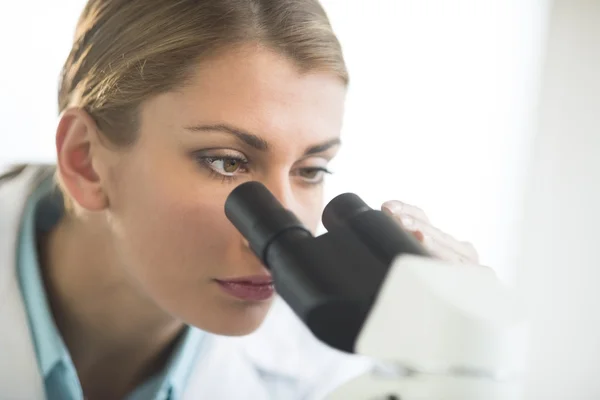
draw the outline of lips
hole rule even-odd
[[[272,278],[268,276],[259,275],[261,276],[252,276],[223,280],[216,280],[216,281],[224,292],[239,299],[247,301],[266,301],[274,295],[274,287]]]

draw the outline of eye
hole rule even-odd
[[[247,163],[245,159],[230,157],[206,157],[202,159],[210,168],[219,174],[227,176],[231,176],[239,172],[243,172]]]
[[[309,167],[303,168],[298,169],[296,175],[303,179],[306,183],[313,184],[319,184],[323,182],[326,174],[331,174],[331,171],[325,168],[321,167]]]

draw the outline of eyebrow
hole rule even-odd
[[[335,138],[318,145],[312,146],[305,150],[304,155],[304,156],[308,156],[324,152],[328,150],[333,147],[341,145],[341,141],[339,138]]]
[[[269,146],[267,142],[263,139],[258,136],[240,129],[224,124],[218,124],[214,125],[205,125],[189,126],[184,129],[194,132],[200,132],[215,131],[225,133],[236,137],[248,145],[254,148],[259,150],[264,151],[268,150]]]
[[[267,151],[270,147],[267,141],[259,136],[241,129],[225,124],[216,124],[212,125],[197,125],[185,127],[185,129],[194,132],[204,132],[213,131],[220,132],[235,136],[237,138],[248,145],[260,151]],[[323,143],[309,147],[304,151],[304,156],[312,155],[324,152],[329,149],[342,144],[340,138],[334,138]]]

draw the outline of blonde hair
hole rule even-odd
[[[78,22],[73,46],[62,71],[58,101],[60,111],[72,106],[84,108],[95,121],[103,135],[115,145],[127,145],[135,142],[138,125],[138,109],[141,103],[148,98],[177,88],[185,83],[199,62],[226,48],[250,42],[259,43],[287,57],[303,72],[318,70],[331,72],[347,83],[348,76],[340,45],[331,27],[327,15],[317,0],[89,0]]]

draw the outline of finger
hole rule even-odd
[[[421,243],[423,243],[425,239],[425,235],[420,231],[416,230],[418,231],[408,231]]]
[[[410,216],[404,215],[393,214],[391,216],[393,220],[397,223],[406,231],[412,234],[421,242],[423,241],[424,237],[424,233],[418,228],[425,223],[418,221],[414,218]]]
[[[446,258],[455,258],[467,260],[468,262],[477,263],[479,258],[475,249],[470,243],[459,241],[442,231],[428,223],[414,218],[410,216],[402,215],[394,215],[394,219],[406,230],[411,232],[416,238],[428,248],[435,244],[436,250],[444,254]],[[449,252],[453,253],[457,256],[450,257]]]
[[[408,225],[407,229],[418,230],[422,232],[425,237],[430,237],[441,246],[451,249],[460,256],[472,262],[478,262],[479,257],[477,251],[471,243],[458,240],[446,233],[428,223],[417,220],[412,221],[412,226]],[[410,221],[404,221],[403,226],[408,222]]]
[[[407,215],[419,220],[429,222],[429,219],[423,210],[418,207],[405,203],[395,200],[385,202],[382,206],[382,211],[386,212],[389,215],[398,215],[402,214]]]
[[[409,232],[415,236],[421,243],[424,238],[424,233],[418,228],[425,223],[418,221],[413,217],[406,215],[396,214],[392,214],[391,216],[393,220],[401,226],[404,230]]]
[[[433,256],[442,260],[454,263],[465,264],[474,264],[473,260],[470,259],[464,255],[452,248],[447,246],[444,244],[437,241],[433,238],[429,236],[425,236],[424,243],[429,251]]]
[[[478,254],[473,245],[467,242],[459,241],[450,235],[431,225],[428,219],[423,219],[418,216],[427,218],[424,212],[417,207],[413,206],[397,201],[388,201],[382,206],[382,210],[389,215],[401,225],[406,230],[412,233],[414,237],[426,246],[425,238],[430,237],[437,243],[438,250],[451,258],[463,259],[477,264],[479,258]],[[448,253],[449,251],[457,256],[451,257]]]
[[[474,246],[474,245],[469,242],[461,241],[457,242],[461,245],[462,245],[463,253],[466,254],[468,259],[475,263],[479,263],[480,259],[479,254]]]

